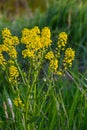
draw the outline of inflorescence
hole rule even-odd
[[[48,61],[49,65],[48,70],[53,72],[54,73],[58,75],[63,75],[64,72],[70,67],[72,67],[72,63],[75,57],[75,51],[71,48],[66,48],[67,43],[68,39],[68,37],[66,33],[65,32],[61,32],[58,37],[58,39],[57,46],[55,51],[52,50],[51,45],[52,45],[51,34],[50,30],[48,27],[44,27],[40,32],[40,30],[36,25],[35,27],[31,29],[25,28],[22,31],[22,36],[20,40],[17,36],[13,36],[8,28],[4,28],[2,31],[2,34],[3,42],[0,46],[0,67],[1,65],[3,69],[4,66],[8,67],[8,72],[9,82],[12,83],[16,83],[17,80],[19,76],[19,72],[15,61],[19,60],[18,59],[18,54],[17,49],[16,49],[19,44],[24,44],[24,49],[22,52],[23,59],[24,58],[28,58],[28,60],[32,61],[35,66],[40,65],[41,65],[42,60],[44,60]],[[5,52],[8,56],[8,58],[7,59],[4,54]],[[61,53],[63,53],[62,58],[61,57]],[[60,62],[62,62],[62,65],[60,65]],[[35,65],[34,63],[35,61]]]

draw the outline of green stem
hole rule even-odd
[[[35,113],[36,105],[36,83],[34,86],[34,111]]]
[[[27,123],[28,116],[29,104],[30,95],[34,88],[34,111],[35,113],[36,105],[36,84],[35,84],[37,79],[38,73],[36,73],[34,77],[34,78],[31,88],[28,83],[28,87],[29,86],[27,91],[28,93],[27,99],[26,102],[26,108],[25,112],[26,110],[25,116],[26,130],[30,130],[30,124]]]
[[[26,103],[25,114],[25,122],[26,130],[30,130],[30,126],[27,121],[28,117],[29,104],[30,93],[27,97]]]
[[[33,109],[35,113],[36,107],[36,96],[37,98],[36,93],[37,95],[36,91],[37,91],[36,87],[36,83],[38,75],[38,71],[37,71],[34,76],[34,77],[31,89],[33,90],[30,90],[34,92],[34,109]]]
[[[15,61],[15,62],[19,71],[20,74],[24,84],[26,85],[26,83],[22,72],[16,60]]]

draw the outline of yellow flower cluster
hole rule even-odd
[[[2,34],[3,38],[7,38],[5,37],[10,38],[12,35],[9,29],[8,28],[4,28],[2,32]]]
[[[51,39],[50,41],[51,34],[49,28],[46,27],[42,29],[42,31],[41,33],[39,29],[36,25],[34,28],[30,29],[25,28],[25,29],[22,30],[22,36],[21,41],[24,45],[25,43],[26,48],[27,49],[23,50],[22,55],[25,57],[23,58],[28,57],[34,57],[36,52],[41,49],[45,47],[49,47],[47,46],[51,45]]]
[[[0,53],[0,65],[6,64],[6,62],[4,58],[2,53]]]
[[[55,73],[60,76],[62,75],[62,71],[58,68],[60,66],[58,65],[59,63],[58,59],[57,59],[55,54],[51,51],[50,51],[45,55],[45,59],[48,59],[50,61],[49,65],[49,69]]]
[[[67,43],[68,38],[66,33],[65,32],[61,32],[59,35],[58,40],[57,46],[58,45],[55,51],[54,50],[54,54],[53,51],[49,51],[45,56],[45,59],[48,59],[50,61],[49,64],[49,68],[55,72],[56,74],[61,76],[64,72],[65,70],[72,66],[72,62],[73,62],[75,56],[75,52],[70,48],[65,49],[65,47]],[[64,50],[62,53],[65,52],[64,59],[62,58],[64,57],[61,57],[61,50]],[[61,61],[63,61],[62,65],[61,62]],[[61,64],[61,66],[59,65]]]
[[[50,69],[54,70],[53,71],[57,73],[58,65],[58,60],[56,59],[52,59],[50,62],[50,66],[49,64]]]
[[[58,48],[64,50],[65,46],[67,43],[68,38],[66,33],[65,32],[61,32],[59,35],[58,39],[58,43],[56,44],[58,44]]]
[[[4,64],[7,64],[8,66],[9,82],[14,83],[16,83],[16,81],[19,75],[19,73],[16,67],[15,66],[14,59],[17,58],[16,44],[17,46],[19,44],[19,40],[18,37],[14,36],[13,37],[10,31],[8,28],[4,28],[2,31],[3,44],[0,45],[0,65],[2,65],[2,68]],[[6,54],[10,57],[7,59],[6,60],[4,54],[5,54]]]
[[[72,48],[67,48],[65,52],[65,56],[63,60],[63,65],[65,70],[69,67],[73,66],[72,65],[72,61],[74,60],[75,56],[75,51],[72,50]]]
[[[45,56],[45,60],[46,59],[50,60],[54,58],[54,54],[53,51],[49,51]]]
[[[19,75],[18,69],[13,65],[9,67],[9,82],[13,82],[14,84],[16,82]]]
[[[1,45],[2,47],[2,52],[5,51],[3,52],[7,52],[11,59],[12,58],[17,58],[17,52],[15,46],[19,44],[19,40],[18,37],[14,36],[13,37],[9,29],[5,28],[4,30],[3,28],[2,34],[3,40],[3,44]]]
[[[50,46],[52,42],[50,38],[51,37],[51,33],[48,27],[44,27],[42,30],[41,35],[41,41],[42,47],[47,47],[47,49],[49,45]]]
[[[45,59],[48,59],[50,61],[49,66],[49,68],[55,72],[57,72],[58,66],[58,60],[56,59],[54,54],[53,51],[50,51],[45,55]]]
[[[65,49],[65,47],[67,43],[68,38],[66,33],[65,32],[61,32],[58,37],[57,47],[56,50],[52,51],[52,49],[46,54],[48,48],[48,46],[50,50],[51,43],[52,45],[51,34],[50,29],[48,27],[44,27],[40,32],[40,30],[36,25],[34,28],[30,29],[24,28],[22,31],[21,43],[25,45],[25,49],[22,52],[22,54],[24,58],[29,57],[27,58],[32,58],[31,61],[33,63],[31,63],[35,69],[39,67],[38,66],[42,64],[42,61],[45,55],[45,59],[49,60],[49,69],[53,72],[59,75],[62,75],[65,70],[72,66],[72,62],[73,62],[75,56],[75,52],[70,48]],[[19,75],[18,69],[16,68],[15,63],[16,65],[17,56],[17,52],[16,47],[19,43],[19,41],[18,37],[12,35],[9,29],[5,28],[4,30],[3,28],[2,34],[3,40],[3,44],[0,45],[0,65],[6,64],[6,62],[9,67],[8,68],[9,78],[9,82],[17,83],[16,82]],[[8,60],[4,58],[4,51],[9,56]],[[63,52],[62,56],[61,57],[61,52]],[[64,53],[64,57],[63,59],[63,55]],[[60,51],[63,50],[65,51]]]
[[[22,54],[25,59],[27,55],[29,57],[34,57],[34,51],[30,51],[29,49],[26,49],[22,51]]]
[[[1,44],[0,46],[0,65],[2,65],[6,64],[6,61],[2,53],[3,51],[2,52],[3,48]]]
[[[22,106],[22,100],[18,97],[19,98],[15,98],[13,101],[15,106],[18,107]]]

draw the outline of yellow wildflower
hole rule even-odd
[[[29,30],[30,29],[23,29],[22,34],[21,42],[26,45],[26,48],[30,50],[36,51],[40,49],[42,46],[40,40],[40,34],[39,36],[40,32],[40,31],[38,27],[35,27]]]
[[[4,44],[9,46],[10,44],[10,46],[15,44],[13,42],[12,40],[12,37],[8,38],[10,37],[6,37],[3,42],[4,42]]]
[[[59,70],[58,72],[57,70],[57,75],[60,76],[62,76],[63,72]]]
[[[17,52],[15,46],[16,45],[20,44],[19,43],[19,41],[18,37],[14,36],[13,37],[9,29],[8,28],[4,28],[2,31],[2,35],[4,39],[3,42],[3,44],[1,46],[2,52],[4,52],[9,53],[7,54],[11,57],[9,58],[17,58]]]
[[[9,67],[9,82],[11,82],[15,83],[17,78],[18,78],[19,74],[18,70],[17,69],[17,68],[13,65]]]
[[[0,53],[0,65],[6,64],[6,62],[4,58],[2,53]]]
[[[25,37],[29,34],[30,30],[28,28],[24,28],[22,31],[22,37]],[[22,42],[22,41],[21,40],[21,42]]]
[[[2,35],[4,39],[3,42],[2,47],[2,51],[4,51],[8,53],[10,57],[15,58],[17,57],[17,53],[15,47],[15,45],[18,45],[19,41],[18,37],[14,36],[13,37],[9,29],[8,28],[4,28],[2,31]]]
[[[15,64],[14,60],[10,60],[12,59],[8,60],[8,64],[10,65],[14,65]]]
[[[50,51],[45,55],[45,59],[46,59],[50,60],[54,58],[54,53],[51,51]]]
[[[12,40],[14,45],[18,45],[19,44],[19,40],[17,36],[12,36]]]
[[[16,51],[16,48],[13,45],[9,45],[10,44],[5,43],[1,45],[2,52],[7,52],[10,57],[10,58],[16,58],[17,57],[17,51]],[[11,42],[8,42],[11,43]],[[10,40],[9,40],[10,41]]]
[[[41,45],[42,43],[43,47],[47,47],[51,45],[52,41],[50,38],[51,37],[51,33],[49,28],[48,27],[44,27],[42,30],[41,35]]]
[[[17,52],[14,46],[11,46],[7,44],[2,44],[1,47],[2,52],[7,52],[11,59],[12,58],[16,58],[17,56]]]
[[[9,37],[10,38],[12,34],[11,33],[9,29],[8,28],[4,28],[2,32],[3,39],[4,38]]]
[[[2,45],[4,44],[1,44],[0,47],[0,53],[4,52],[3,51],[3,46]]]
[[[7,45],[14,46],[19,44],[19,40],[18,37],[14,36],[9,36],[11,37],[5,37],[4,40],[4,44]]]
[[[7,44],[2,44],[0,47],[0,48],[2,51],[3,53],[4,51],[7,52],[9,51],[9,48]]]
[[[13,46],[9,49],[8,53],[11,59],[12,58],[14,58],[12,59],[17,58],[17,52],[14,46]]]
[[[24,45],[25,43],[26,49],[22,51],[22,55],[25,57],[23,58],[28,57],[33,57],[37,54],[39,56],[38,54],[42,48],[47,47],[50,45],[51,45],[51,41],[50,38],[51,34],[49,29],[46,27],[42,29],[41,35],[40,36],[40,31],[38,27],[36,25],[34,28],[30,29],[26,29],[26,28],[22,30],[22,36],[21,41]],[[38,57],[37,58],[38,60]]]
[[[72,61],[74,60],[75,56],[75,51],[72,50],[72,48],[67,48],[65,52],[65,56],[63,62],[64,69],[67,69],[67,67],[71,67],[72,65]]]
[[[50,69],[51,69],[56,72],[58,68],[58,60],[56,59],[54,59],[50,61],[50,67],[49,65]]]
[[[22,106],[22,100],[18,97],[17,99],[16,97],[13,101],[15,106],[17,107]]]
[[[34,51],[30,51],[29,49],[26,49],[22,51],[22,54],[24,58],[29,57],[34,57]]]
[[[58,44],[58,48],[62,48],[60,49],[64,50],[64,48],[67,43],[68,38],[66,33],[65,32],[61,32],[59,35],[58,39],[58,43],[56,44]]]
[[[49,28],[48,27],[44,27],[42,30],[41,34],[44,38],[46,35],[46,39],[47,37],[50,38],[51,37],[51,33]]]
[[[40,29],[36,26],[31,30],[37,34],[40,34]]]
[[[6,61],[2,53],[3,52],[3,48],[1,44],[0,46],[0,65],[6,64]]]

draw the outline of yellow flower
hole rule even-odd
[[[30,57],[38,59],[39,57],[40,52],[44,50],[45,52],[45,46],[47,48],[50,44],[51,46],[51,39],[50,38],[51,34],[49,28],[46,27],[42,29],[41,34],[40,36],[40,31],[38,27],[36,25],[34,28],[30,29],[26,29],[26,28],[22,30],[22,36],[21,41],[24,45],[25,44],[26,49],[22,51],[22,54],[24,58],[26,57]]]
[[[3,51],[3,47],[4,46],[0,45],[0,65],[2,65],[6,64],[6,61],[2,53]]]
[[[48,27],[44,27],[42,30],[41,34],[43,37],[50,38],[51,37],[51,33],[49,28]]]
[[[50,38],[51,38],[51,33],[49,28],[48,27],[44,27],[41,32],[41,43],[43,47],[47,47],[51,45],[52,41]]]
[[[19,75],[19,73],[17,69],[14,65],[13,65],[9,67],[9,82],[11,82],[15,83]]]
[[[0,65],[6,64],[6,60],[4,58],[2,53],[0,53]]]
[[[34,51],[30,51],[29,49],[26,49],[22,51],[22,54],[24,58],[29,57],[34,57]]]
[[[12,37],[8,38],[10,37],[5,37],[4,42],[5,45],[9,46],[10,44],[10,46],[15,44],[13,42],[12,40]]]
[[[9,37],[10,38],[12,34],[11,33],[9,29],[8,28],[4,28],[2,32],[3,39],[4,38]]]
[[[12,59],[8,60],[8,64],[10,65],[14,65],[15,64],[14,60],[10,60]]]
[[[18,37],[14,36],[9,36],[11,37],[5,37],[4,40],[4,44],[7,45],[14,46],[19,44],[19,40]]]
[[[27,28],[24,28],[22,31],[22,37],[26,37],[30,32],[31,31]],[[21,40],[21,42],[22,42],[22,41]]]
[[[3,45],[2,43],[1,48],[2,52],[6,52],[10,57],[10,58],[14,59],[12,58],[17,58],[17,52],[15,47],[17,47],[15,46],[19,44],[19,40],[18,37],[14,36],[13,37],[9,29],[8,28],[4,28],[2,31],[2,35],[4,39],[3,41]]]
[[[40,29],[36,26],[31,30],[37,34],[40,34]]]
[[[17,107],[22,106],[22,100],[18,97],[17,99],[16,97],[13,101],[15,106]]]
[[[4,44],[2,44],[2,52],[7,52],[10,57],[10,58],[17,58],[17,51],[16,51],[16,48],[13,45],[9,45],[10,44],[4,43]],[[11,42],[8,42],[11,43]],[[10,41],[10,40],[9,40]]]
[[[45,59],[46,59],[50,60],[54,58],[54,53],[51,51],[50,51],[45,55]]]
[[[62,71],[57,71],[57,75],[60,76],[62,76],[63,72],[62,74]]]
[[[17,36],[12,36],[12,39],[13,45],[18,45],[19,44],[19,40]]]
[[[62,48],[60,49],[64,50],[64,48],[67,43],[68,38],[66,33],[65,32],[61,32],[59,35],[58,39],[58,43],[56,44],[58,44],[58,48]]]
[[[65,56],[63,60],[63,65],[66,70],[67,68],[72,66],[72,61],[74,60],[75,56],[75,51],[72,50],[72,48],[67,48],[65,52]]]
[[[42,47],[40,39],[40,34],[39,36],[40,32],[40,31],[38,27],[35,27],[29,30],[30,29],[23,29],[22,31],[22,35],[21,42],[26,45],[26,48],[30,50],[37,51],[38,50]]]
[[[0,50],[3,52],[8,52],[9,50],[8,45],[7,44],[3,44],[0,46]]]
[[[17,52],[14,46],[13,46],[9,49],[8,53],[11,59],[12,58],[14,58],[12,59],[17,58]]]
[[[50,61],[50,67],[49,65],[50,69],[51,69],[55,72],[57,72],[58,66],[58,60],[56,59],[54,59]]]

